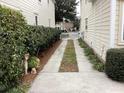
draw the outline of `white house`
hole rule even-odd
[[[10,8],[18,10],[23,14],[27,21],[29,25],[41,25],[49,27],[55,27],[55,1],[53,0],[0,0],[0,4]]]
[[[105,61],[106,53],[108,49],[113,48],[124,48],[124,0],[80,0],[81,2],[81,30],[84,34],[84,39],[87,44],[94,49],[94,50],[99,56],[100,57]]]

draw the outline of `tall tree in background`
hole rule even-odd
[[[57,23],[58,22],[59,22],[63,20],[63,18],[70,19],[71,21],[75,20],[76,16],[76,7],[78,3],[78,2],[75,1],[77,0],[54,0],[56,1],[55,8],[55,14],[56,18],[55,18]]]

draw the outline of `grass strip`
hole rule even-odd
[[[59,67],[59,72],[78,72],[78,70],[79,72],[76,58],[75,47],[74,49],[74,44],[73,40],[68,40],[66,48],[64,54],[61,64],[60,69]]]
[[[84,49],[85,56],[87,56],[89,60],[93,65],[93,68],[99,71],[100,72],[104,72],[105,67],[103,61],[102,63],[98,56],[94,53],[93,49],[91,48],[80,38],[79,40],[78,38],[78,40],[80,47]]]

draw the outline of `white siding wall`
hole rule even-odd
[[[107,49],[110,47],[110,0],[95,0],[95,2],[94,3],[84,2],[87,0],[82,0],[82,10],[81,8],[82,14],[81,12],[82,16],[81,23],[82,25],[81,30],[84,31],[84,39],[94,50],[104,61],[105,59],[105,57]],[[88,18],[88,29],[86,32],[85,27],[85,18]]]
[[[115,41],[115,47],[118,48],[124,48],[124,41],[121,40],[122,36],[122,19],[123,15],[122,17],[122,12],[124,12],[124,10],[122,9],[124,2],[123,0],[117,0],[116,8],[117,6],[116,13],[116,23],[115,28],[116,26],[115,32],[116,30],[116,34],[115,38],[116,36]]]
[[[41,17],[40,15],[41,22],[42,21],[40,25],[44,25],[52,27],[55,27],[55,5],[54,5],[52,0],[49,0],[49,4],[48,5],[48,0],[41,0],[41,6],[39,8]]]
[[[28,23],[28,24],[33,25],[37,24],[36,23],[35,20],[35,15],[39,16],[38,17],[38,25],[40,25],[49,26],[49,21],[47,20],[51,19],[51,23],[50,21],[51,25],[50,26],[53,27],[55,27],[55,15],[54,2],[53,4],[52,0],[50,0],[50,4],[48,6],[47,0],[41,0],[41,4],[39,1],[40,0],[0,0],[0,4],[4,5],[11,8],[19,10],[25,17]]]

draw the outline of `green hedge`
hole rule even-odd
[[[0,92],[9,86],[13,86],[17,84],[20,80],[19,78],[21,77],[23,70],[23,66],[22,62],[23,56],[26,51],[25,44],[23,43],[25,40],[24,41],[26,29],[26,23],[23,16],[17,11],[12,10],[7,8],[4,8],[0,6],[0,38]]]
[[[20,78],[21,78],[24,71],[23,64],[23,62],[22,62],[24,54],[28,52],[32,55],[36,55],[39,51],[46,49],[52,45],[52,43],[53,43],[59,39],[60,31],[59,31],[56,29],[51,28],[47,28],[40,26],[28,26],[22,14],[17,11],[3,7],[0,6],[0,92],[14,86],[18,85],[20,82]]]
[[[109,49],[107,53],[106,60],[105,71],[108,76],[109,77],[114,80],[120,81],[124,81],[124,49],[110,49],[110,51]]]
[[[60,39],[59,38],[59,37],[61,33],[59,30],[52,28],[48,28],[41,26],[28,26],[30,30],[25,34],[27,34],[26,41],[25,43],[28,49],[28,51],[32,56],[33,54],[33,56],[38,54],[40,50],[41,51],[42,51],[48,48],[55,42]]]

